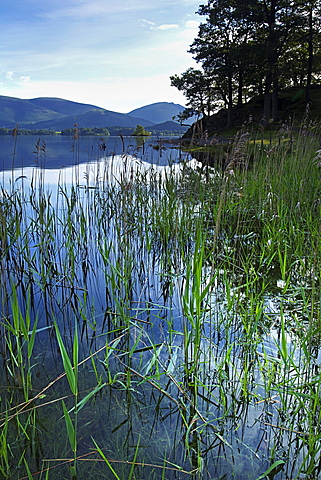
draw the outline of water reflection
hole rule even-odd
[[[23,167],[36,166],[48,169],[60,168],[88,162],[94,162],[104,157],[128,154],[152,164],[165,165],[188,158],[178,147],[180,145],[173,145],[167,142],[175,137],[133,137],[113,136],[100,138],[96,136],[80,137],[76,140],[69,136],[46,136],[40,137],[32,136],[19,136],[15,138],[8,136],[0,136],[1,149],[0,170],[10,170],[14,167]]]
[[[143,174],[150,178],[153,177],[165,178],[166,174],[179,175],[182,168],[182,164],[176,162],[170,165],[166,162],[164,165],[151,163],[131,155],[114,155],[109,157],[104,157],[99,161],[81,163],[76,165],[63,167],[58,169],[52,168],[40,168],[37,166],[26,166],[0,172],[2,186],[6,189],[11,187],[15,189],[20,189],[22,184],[29,188],[33,185],[42,185],[46,191],[55,191],[59,188],[64,187],[68,190],[73,186],[80,188],[98,188],[102,185],[107,183],[111,186],[124,180],[128,182],[133,181],[138,174]],[[188,161],[186,165],[190,168],[200,167],[199,163],[194,159]]]
[[[195,169],[198,162],[164,165],[143,161],[135,156],[113,155],[93,162],[57,169],[26,167],[22,170],[4,171],[1,207],[2,229],[1,289],[3,352],[3,399],[10,405],[27,405],[29,411],[12,417],[28,424],[28,433],[17,425],[18,433],[14,439],[13,460],[18,466],[23,454],[32,472],[41,471],[54,463],[57,467],[50,469],[50,478],[66,478],[69,474],[65,463],[58,458],[71,458],[61,400],[65,402],[73,420],[78,408],[77,435],[78,478],[98,478],[110,471],[95,447],[94,440],[117,468],[119,478],[130,478],[134,460],[136,478],[256,479],[269,469],[269,478],[291,478],[298,474],[303,459],[311,455],[304,443],[308,424],[300,397],[307,398],[313,374],[301,375],[307,356],[280,327],[284,321],[275,296],[251,299],[237,285],[229,290],[225,272],[217,271],[210,289],[206,290],[211,269],[201,263],[202,281],[196,290],[197,265],[193,262],[195,242],[183,224],[182,231],[187,237],[183,248],[176,243],[186,205],[182,202],[174,211],[178,197],[174,181],[186,168]],[[78,376],[80,399],[100,387],[87,403],[75,403],[66,375],[62,376],[64,366],[56,340],[54,324],[58,325],[71,359],[74,355],[75,324],[78,325],[80,359]],[[287,412],[302,409],[293,423]],[[30,340],[34,332],[35,343],[30,354]],[[27,344],[27,352],[20,358],[19,353]],[[29,414],[30,402],[38,407]],[[13,469],[10,478],[21,478]]]

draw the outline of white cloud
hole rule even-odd
[[[139,22],[144,26],[153,26],[157,25],[155,23],[145,19],[140,19]]]
[[[24,83],[28,83],[30,80],[30,76],[21,76],[20,79],[21,82]]]
[[[12,81],[13,81],[13,76],[14,72],[13,71],[10,71],[6,72],[6,79]]]
[[[142,26],[150,28],[152,30],[170,30],[179,28],[179,25],[177,24],[162,24],[158,26],[155,25],[157,24],[153,22],[145,19],[140,19],[139,21]]]
[[[186,21],[185,25],[187,28],[191,28],[194,29],[195,27],[195,29],[199,27],[200,23],[200,22],[193,20],[188,20],[190,21]]]
[[[179,25],[175,24],[163,24],[165,25],[161,25],[155,28],[158,30],[166,30],[175,29],[179,28]]]

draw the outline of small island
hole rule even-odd
[[[138,124],[134,130],[134,133],[133,131],[132,136],[150,136],[152,132],[146,131],[144,127]]]

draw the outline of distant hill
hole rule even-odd
[[[65,128],[72,128],[76,122],[79,127],[109,127],[113,126],[128,127],[135,127],[138,123],[146,127],[152,125],[152,123],[143,119],[134,117],[124,114],[97,108],[97,109],[88,111],[84,114],[68,116],[58,120],[47,121],[34,124],[32,128],[43,129],[52,129],[59,130]]]
[[[42,97],[26,100],[12,97],[0,96],[0,127],[12,128],[17,124],[22,129],[49,129],[59,131],[66,128],[72,128],[76,123],[80,127],[86,128],[101,127],[107,127],[132,128],[139,124],[145,127],[149,127],[166,122],[170,122],[170,125],[164,125],[163,130],[176,131],[185,131],[187,128],[181,128],[179,124],[172,121],[172,117],[184,109],[184,107],[173,103],[161,102],[136,109],[129,114],[125,114],[107,110],[97,106],[70,101],[59,98],[49,97]],[[162,131],[156,126],[155,131]]]
[[[63,118],[64,115],[56,111],[51,110],[50,108],[43,105],[42,106],[32,103],[28,100],[24,100],[12,97],[0,96],[0,125],[3,127],[12,127],[19,123],[19,125],[29,125],[41,121]]]
[[[153,125],[148,129],[153,132],[151,133],[157,134],[160,132],[164,133],[166,131],[174,133],[179,135],[185,133],[187,128],[183,127],[179,124],[173,121],[166,121],[168,122],[164,122],[154,125]]]
[[[65,128],[71,128],[76,123],[81,127],[106,127],[111,126],[130,127],[134,127],[138,124],[145,126],[150,126],[153,122],[121,113],[110,111],[97,106],[75,102],[58,98],[42,97],[26,100],[13,97],[0,96],[0,127],[12,128],[18,124],[20,128],[43,129],[54,129],[59,130]]]
[[[177,115],[183,111],[185,107],[179,104],[170,103],[166,102],[159,102],[153,104],[147,105],[133,110],[128,113],[128,115],[139,117],[149,121],[155,124],[164,123],[162,122],[170,121]]]
[[[28,100],[31,104],[47,109],[57,112],[65,116],[80,115],[87,112],[91,110],[98,110],[96,109],[104,110],[104,109],[93,105],[80,103],[53,97],[41,97]]]

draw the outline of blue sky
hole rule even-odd
[[[201,1],[195,0],[1,0],[0,31],[0,94],[22,98],[31,98],[47,96],[64,98],[70,100],[97,105],[107,109],[124,113],[147,104],[163,101],[185,104],[184,96],[175,88],[170,86],[169,75],[179,74],[195,63],[187,50],[197,34],[200,17],[195,14]]]

